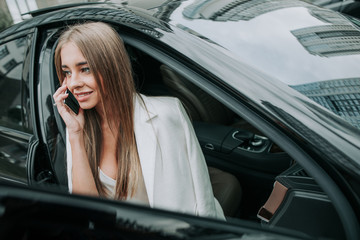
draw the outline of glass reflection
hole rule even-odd
[[[316,102],[340,116],[354,126],[360,129],[360,78],[351,78],[347,79],[339,79],[305,84],[293,86],[291,87],[300,92]]]
[[[14,40],[0,45],[0,179],[24,183],[27,181],[26,168],[26,164],[28,148],[29,134],[32,130],[30,107],[29,84],[28,66],[29,64],[29,52],[25,51],[30,41],[31,35],[29,38],[25,37]]]
[[[29,100],[28,80],[28,76],[23,76],[22,72],[26,45],[26,36],[7,43],[0,46],[0,119],[0,125],[25,132],[31,133],[32,128],[27,117]]]
[[[359,103],[359,94],[360,69],[357,65],[360,61],[360,31],[342,15],[337,12],[316,7],[305,2],[288,0],[284,1],[274,0],[234,1],[220,0],[199,0],[183,3],[181,12],[175,10],[171,17],[173,23],[190,33],[216,44],[220,45],[236,55],[242,61],[257,69],[290,86],[343,118],[354,126],[360,128]],[[314,91],[322,92],[314,95]]]

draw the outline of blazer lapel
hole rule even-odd
[[[141,165],[141,167],[146,188],[150,206],[153,207],[153,200],[155,172],[155,163],[157,148],[157,141],[154,126],[151,121],[157,115],[153,113],[152,109],[151,104],[147,104],[148,102],[146,96],[140,95],[136,95],[135,99],[134,118],[134,126],[136,142]]]

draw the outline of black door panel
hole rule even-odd
[[[29,135],[20,133],[16,131],[12,131],[4,128],[0,128],[0,180],[10,181],[12,178],[11,182],[27,183],[26,166],[27,155],[28,147],[28,143]]]

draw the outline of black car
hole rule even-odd
[[[0,235],[22,239],[49,238],[160,239],[275,239],[299,238],[360,239],[360,29],[356,19],[300,1],[236,1],[207,0],[203,1],[138,1],[73,4],[43,9],[29,13],[27,19],[0,32]],[[243,188],[235,213],[224,222],[155,209],[151,209],[125,203],[68,194],[67,188],[64,123],[53,105],[52,95],[58,86],[53,57],[59,34],[67,25],[88,21],[101,21],[111,24],[123,39],[131,60],[138,92],[153,96],[176,96],[182,101],[190,116],[208,165],[230,173],[237,178]]]

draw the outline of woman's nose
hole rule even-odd
[[[78,73],[74,73],[72,74],[70,79],[67,79],[67,84],[69,89],[70,88],[72,90],[80,87],[83,86],[83,82],[81,78]]]

